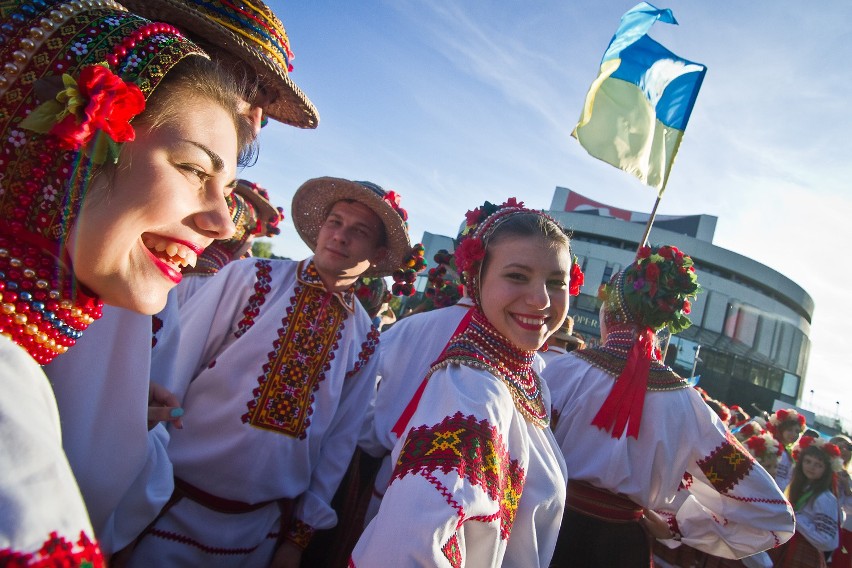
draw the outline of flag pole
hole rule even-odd
[[[655,219],[658,206],[661,200],[661,196],[662,195],[658,194],[654,205],[647,222],[644,234],[642,238],[639,243],[637,250],[637,256],[639,251],[644,246],[645,246],[648,240],[651,228]]]

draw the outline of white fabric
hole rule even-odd
[[[554,415],[558,414],[554,433],[562,448],[567,465],[569,479],[586,481],[596,487],[625,495],[644,508],[674,512],[683,543],[708,553],[726,558],[738,558],[764,550],[786,541],[792,536],[794,526],[791,508],[770,476],[737,444],[733,456],[752,464],[739,480],[733,479],[720,492],[698,464],[722,448],[729,448],[733,437],[693,388],[646,393],[642,421],[638,439],[625,436],[616,440],[607,432],[590,425],[614,383],[612,376],[570,353],[551,362],[542,373],[552,393]],[[718,474],[728,480],[722,470]]]
[[[351,459],[365,411],[375,387],[375,358],[370,358],[357,374],[345,378],[355,367],[371,327],[369,318],[357,302],[355,312],[347,315],[337,335],[337,346],[328,358],[325,377],[312,394],[310,421],[303,439],[265,428],[255,427],[243,421],[277,345],[295,292],[298,262],[250,259],[232,262],[205,283],[180,305],[180,351],[172,370],[174,374],[163,382],[183,400],[183,430],[172,429],[169,453],[177,477],[216,497],[252,504],[297,497],[295,516],[314,529],[331,528],[337,521],[330,502]],[[143,539],[132,558],[134,566],[162,565],[162,559],[181,554],[192,565],[214,565],[221,560],[226,565],[264,565],[269,556],[230,554],[237,549],[266,548],[267,533],[278,532],[278,508],[274,503],[251,513],[225,516],[183,499],[156,522],[155,531],[173,532],[194,544],[190,546],[153,536]],[[258,266],[270,267],[262,303],[257,302],[255,286],[261,277]],[[245,329],[245,311],[252,300],[257,308],[251,326]],[[225,559],[204,550],[230,551]]]
[[[803,508],[796,512],[796,531],[806,538],[814,547],[823,552],[835,550],[839,544],[838,500],[830,491],[825,491],[808,502]]]
[[[784,450],[779,460],[774,478],[779,488],[783,491],[787,488],[792,478],[795,465],[789,452]]]
[[[558,346],[552,345],[554,346],[548,346],[548,351],[540,351],[537,353],[543,361],[545,366],[558,356],[566,354],[567,352],[565,349]]]
[[[31,553],[39,551],[54,531],[69,543],[77,543],[83,534],[93,541],[95,537],[85,509],[81,495],[62,449],[60,427],[56,404],[49,382],[40,368],[26,351],[4,336],[0,336],[0,462],[0,561],[10,552]]]
[[[528,422],[516,408],[507,386],[487,372],[463,366],[453,365],[432,375],[405,434],[392,451],[393,461],[399,467],[398,459],[413,426],[432,428],[458,413],[465,417],[470,416],[496,429],[495,446],[503,444],[510,460],[516,460],[525,473],[525,480],[508,541],[500,537],[500,503],[491,499],[480,484],[473,483],[470,476],[459,476],[457,467],[444,474],[439,465],[393,479],[381,504],[378,514],[369,524],[353,551],[352,560],[358,568],[376,567],[451,566],[441,548],[456,533],[464,566],[548,567],[555,545],[564,506],[566,481],[564,463],[549,428],[540,429]],[[446,443],[453,447],[453,440],[446,437]]]
[[[152,335],[151,317],[111,306],[103,306],[103,317],[90,326],[72,349],[43,368],[53,384],[63,428],[63,445],[81,490],[102,548],[109,553],[117,552],[131,542],[155,517],[173,492],[172,471],[165,450],[169,436],[162,424],[148,431],[147,417]]]

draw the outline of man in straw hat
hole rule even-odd
[[[194,566],[228,563],[241,566],[268,566],[274,556],[276,565],[296,565],[314,530],[333,527],[337,521],[330,502],[352,456],[364,412],[373,393],[378,335],[355,296],[354,285],[360,275],[380,277],[391,274],[410,254],[405,211],[399,206],[399,196],[372,183],[320,177],[306,182],[297,190],[292,203],[293,224],[315,255],[301,261],[245,259],[229,264],[180,306],[182,344],[170,384],[188,383],[185,394],[175,387],[184,407],[184,429],[173,430],[168,455],[174,467],[176,491],[172,503],[142,537],[130,562],[134,566],[157,566],[166,558],[177,565]],[[281,543],[267,536],[282,533]]]
[[[81,489],[102,548],[108,554],[124,548],[154,517],[172,493],[170,464],[164,458],[169,436],[163,426],[149,430],[138,417],[137,406],[146,407],[149,400],[148,382],[152,372],[150,360],[151,318],[107,305],[102,317],[80,343],[80,347],[44,369],[53,382],[63,426],[63,437],[70,462]],[[134,13],[176,26],[204,48],[214,58],[244,77],[249,88],[244,95],[246,113],[253,119],[256,134],[267,117],[300,128],[316,128],[320,119],[316,108],[289,76],[293,54],[287,34],[281,21],[263,1],[256,0],[249,3],[185,0],[132,0],[121,3]],[[93,395],[105,407],[117,410],[95,415],[91,412]],[[172,405],[176,402],[165,393],[153,402],[158,405]],[[165,412],[162,408],[153,408],[153,414]],[[108,360],[103,360],[104,351],[111,354]],[[168,344],[160,342],[161,351]],[[92,360],[100,363],[93,369]]]

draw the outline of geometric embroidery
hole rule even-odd
[[[441,550],[449,562],[452,568],[461,568],[463,565],[463,559],[458,541],[458,533],[454,533],[446,543],[441,548]]]
[[[372,326],[371,329],[368,333],[367,338],[363,343],[355,365],[345,375],[344,379],[348,379],[359,371],[369,360],[371,356],[375,351],[379,343],[379,330]]]
[[[254,324],[254,319],[260,312],[260,308],[265,302],[265,296],[271,289],[270,285],[271,277],[271,263],[267,260],[259,260],[254,264],[257,269],[255,277],[256,281],[254,287],[254,291],[243,311],[243,317],[237,325],[237,329],[234,334],[237,338],[243,335]]]
[[[699,467],[717,491],[722,494],[726,493],[745,477],[752,468],[754,459],[749,453],[731,433],[727,431],[726,440],[709,455],[698,463]]]
[[[12,550],[8,548],[0,550],[0,565],[5,567],[30,566],[75,566],[97,568],[103,568],[106,564],[98,544],[81,531],[80,537],[76,543],[71,542],[59,535],[54,530],[36,553],[25,553]]]
[[[247,403],[248,411],[241,418],[243,422],[258,428],[277,432],[300,439],[306,439],[314,402],[314,393],[319,387],[329,369],[342,334],[341,329],[348,313],[334,295],[319,288],[298,283],[295,288],[278,333],[278,337],[273,343],[274,350],[268,354],[269,360],[263,367],[264,374],[258,377],[258,385],[252,392],[253,399]]]
[[[511,460],[499,432],[484,419],[479,422],[471,415],[466,417],[459,412],[431,428],[424,425],[410,430],[393,471],[392,480],[401,479],[408,474],[421,475],[445,494],[448,503],[462,513],[461,507],[452,500],[452,496],[431,474],[439,470],[445,475],[453,471],[473,485],[480,486],[492,500],[498,503],[500,520],[500,537],[505,540],[509,537],[525,481],[525,472],[517,460]]]

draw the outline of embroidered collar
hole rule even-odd
[[[620,331],[616,330],[609,333],[605,342],[597,347],[580,350],[573,352],[579,357],[617,379],[622,372],[627,362],[629,353],[635,340],[632,331]],[[650,365],[647,389],[649,391],[656,391],[675,390],[690,387],[689,382],[659,360],[655,349]]]
[[[477,309],[471,309],[459,329],[450,340],[443,352],[430,370],[430,374],[450,364],[458,364],[486,370],[499,379],[508,387],[516,407],[526,419],[539,428],[546,428],[549,423],[548,409],[543,400],[541,385],[541,380],[532,368],[536,352],[520,350],[492,326],[482,312]]]
[[[297,270],[297,279],[301,284],[322,290],[331,296],[335,297],[348,312],[354,313],[356,308],[356,297],[354,291],[354,284],[346,290],[342,292],[328,292],[320,277],[312,258],[300,261]]]

